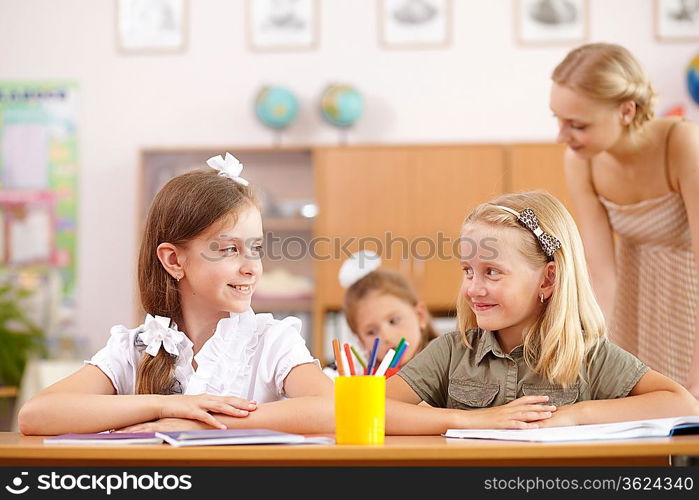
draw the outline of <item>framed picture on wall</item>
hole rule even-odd
[[[662,41],[693,42],[699,41],[699,0],[654,0],[654,13],[655,35],[657,40]]]
[[[517,44],[524,46],[557,45],[575,45],[585,42],[588,37],[588,11],[587,0],[514,0],[514,18]]]
[[[175,52],[184,51],[186,44],[187,0],[116,0],[117,37],[119,49],[123,52]]]
[[[254,50],[267,51],[302,50],[309,50],[317,47],[318,39],[319,5],[317,0],[247,0],[247,18],[249,46]]]
[[[387,48],[436,48],[448,46],[451,42],[451,0],[378,0],[379,10],[379,34],[380,44]]]

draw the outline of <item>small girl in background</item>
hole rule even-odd
[[[506,195],[479,206],[466,218],[461,231],[462,286],[457,307],[459,331],[442,335],[387,381],[387,397],[394,399],[387,406],[387,434],[439,434],[450,428],[528,428],[585,424],[699,414],[699,405],[687,390],[667,377],[651,370],[635,357],[607,340],[604,319],[593,294],[584,258],[582,242],[572,217],[558,200],[543,191]],[[433,408],[419,406],[423,400]]]
[[[138,280],[142,305],[148,316],[139,328],[113,327],[107,345],[78,371],[47,388],[25,404],[19,412],[19,429],[25,434],[85,433],[116,429],[132,431],[160,431],[233,427],[264,428],[303,433],[332,432],[334,428],[332,405],[333,386],[309,352],[300,334],[301,320],[291,317],[275,321],[271,314],[255,314],[250,307],[251,299],[262,272],[261,256],[263,233],[261,215],[247,181],[239,176],[243,167],[230,153],[207,160],[211,170],[196,170],[173,178],[157,193],[147,217],[138,263]]]
[[[390,348],[395,351],[402,338],[406,346],[396,367],[400,368],[438,336],[432,324],[431,315],[406,278],[398,272],[380,269],[381,259],[376,253],[369,251],[361,251],[354,254],[342,264],[339,274],[339,282],[346,290],[343,302],[343,312],[350,328],[360,342],[360,351],[364,361],[368,361],[375,339],[379,338],[375,367],[379,365]],[[324,373],[334,378],[337,374],[336,367],[326,367]],[[359,366],[355,357],[354,362],[355,366]]]

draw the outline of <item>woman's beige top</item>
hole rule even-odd
[[[696,310],[699,297],[699,287],[686,208],[680,194],[672,192],[668,179],[669,194],[628,205],[618,205],[599,195],[600,201],[606,208],[611,226],[615,234],[617,290],[613,318],[610,325],[610,338],[621,347],[637,356],[653,369],[681,383],[686,382],[693,351]],[[667,180],[668,159],[666,139],[665,168]],[[669,139],[674,123],[666,135]]]

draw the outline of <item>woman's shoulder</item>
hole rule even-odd
[[[570,148],[566,148],[563,157],[563,169],[567,184],[575,187],[575,192],[585,187],[589,191],[594,191],[591,179],[591,161],[578,157]]]
[[[645,129],[651,140],[652,147],[663,148],[669,147],[667,151],[670,156],[677,152],[677,147],[682,148],[695,145],[699,136],[699,125],[688,119],[672,117],[662,117],[649,122]]]
[[[699,151],[699,125],[689,120],[668,120],[663,122],[664,139],[667,145],[667,152],[669,160],[671,161],[692,152],[692,160],[696,161],[696,152]]]
[[[699,126],[693,121],[686,118],[670,117],[664,117],[658,118],[650,122],[651,130],[655,133],[661,134],[664,138],[671,130],[673,134],[680,131],[699,130]]]

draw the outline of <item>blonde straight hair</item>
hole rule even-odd
[[[625,48],[616,44],[600,43],[593,43],[580,46],[572,50],[554,70],[552,76],[552,81],[581,92],[590,98],[614,104],[619,104],[630,99],[636,106],[636,112],[629,128],[638,129],[646,122],[654,118],[654,105],[657,95],[640,62]]]
[[[569,387],[578,380],[581,368],[589,353],[592,359],[598,340],[607,334],[602,312],[594,296],[585,260],[582,241],[572,216],[556,198],[544,191],[534,191],[500,196],[490,202],[479,205],[466,218],[462,226],[462,234],[467,227],[476,223],[489,225],[496,228],[511,228],[520,234],[519,251],[536,268],[542,268],[549,262],[535,235],[519,223],[514,215],[496,206],[501,205],[520,212],[528,207],[533,210],[543,231],[558,238],[562,247],[554,252],[552,259],[556,267],[555,278],[552,295],[546,302],[539,318],[524,331],[524,360],[530,368],[553,384]],[[478,327],[475,315],[461,292],[457,301],[457,319],[463,342],[468,348],[467,331]]]

